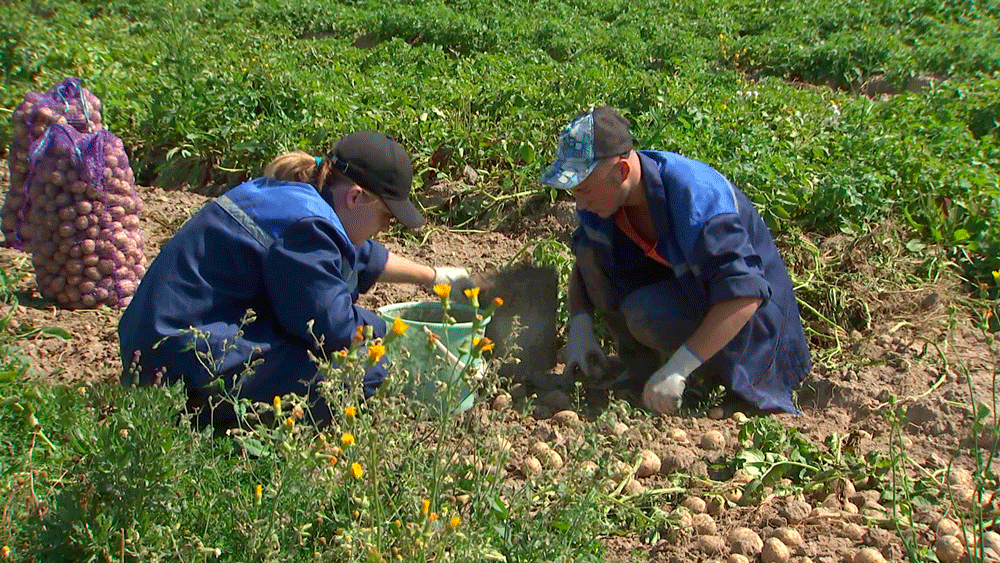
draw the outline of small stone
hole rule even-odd
[[[714,420],[720,420],[725,418],[725,410],[721,407],[711,407],[706,413],[708,418]]]

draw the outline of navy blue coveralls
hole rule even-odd
[[[241,398],[270,402],[274,397],[290,393],[314,395],[317,371],[307,352],[326,355],[349,347],[358,325],[371,325],[375,337],[385,336],[386,324],[378,315],[355,304],[360,292],[367,291],[384,271],[389,250],[370,239],[358,247],[351,243],[333,208],[312,185],[259,178],[237,186],[207,204],[189,219],[165,245],[151,264],[121,318],[118,328],[123,365],[122,384],[149,385],[161,379],[171,383],[182,379],[194,401],[203,402],[213,393],[215,377],[221,377],[226,389]],[[370,396],[387,375],[384,363],[369,368],[364,378],[364,396]],[[214,366],[208,370],[189,348],[192,343],[191,326],[208,334],[207,341],[196,341],[197,350],[210,353]],[[234,412],[216,411],[212,418],[216,425],[233,423]],[[238,335],[241,320],[250,308],[257,318]],[[320,401],[311,414],[321,421],[329,416],[328,409]],[[261,360],[249,375],[243,372],[248,362]],[[316,343],[316,337],[323,337],[322,350]]]
[[[580,224],[575,233],[573,246],[587,298],[603,317],[616,341],[618,352],[634,378],[644,381],[693,333],[713,304],[740,296],[761,298],[759,309],[731,342],[705,364],[724,386],[759,409],[798,413],[790,394],[808,374],[811,362],[790,278],[768,229],[745,194],[708,165],[671,152],[639,151],[643,181],[656,234],[655,244],[645,250],[621,228],[620,218],[603,219],[591,212],[579,211]]]

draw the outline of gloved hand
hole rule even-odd
[[[472,281],[469,273],[465,268],[455,267],[442,266],[438,267],[434,267],[435,275],[432,285],[446,284],[451,285],[454,290],[457,287],[464,289],[472,286]]]
[[[695,355],[685,343],[673,355],[669,360],[650,377],[644,388],[642,398],[644,404],[648,409],[661,414],[674,414],[679,410],[682,402],[682,396],[686,386],[686,382],[692,372],[702,364],[702,360]]]
[[[589,313],[583,312],[576,314],[570,319],[568,337],[565,352],[566,363],[563,373],[571,376],[575,376],[575,370],[579,369],[583,374],[585,378],[591,379],[597,376],[596,367],[600,367],[602,373],[607,369],[608,361],[606,356],[594,336],[592,319]]]

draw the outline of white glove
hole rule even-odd
[[[608,363],[607,358],[594,336],[592,319],[589,313],[583,312],[574,315],[569,322],[569,330],[565,353],[566,362],[563,374],[574,375],[575,369],[579,369],[586,378],[592,378],[599,374],[594,372],[594,368],[599,365],[602,371],[606,370]]]
[[[468,272],[465,268],[441,266],[442,267],[434,267],[435,275],[432,285],[449,284],[452,288],[452,294],[460,294],[465,289],[473,287],[473,283]]]
[[[682,396],[686,386],[686,382],[692,372],[702,364],[702,360],[695,355],[685,343],[675,352],[669,360],[650,377],[644,388],[642,398],[644,404],[648,409],[661,414],[674,414],[679,410],[682,402]]]

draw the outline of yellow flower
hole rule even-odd
[[[360,479],[363,474],[363,469],[360,463],[355,462],[350,465],[350,470],[355,479]]]
[[[255,487],[254,493],[255,497],[259,500],[262,496],[262,491],[263,489],[261,484],[257,484]]]
[[[359,325],[356,329],[351,341],[355,344],[360,344],[364,339],[364,325]]]
[[[354,418],[356,415],[356,411],[355,407],[351,406],[347,406],[346,408],[345,406],[345,415],[349,418]]]
[[[993,270],[992,273],[993,278],[997,281],[1000,282],[1000,270]]]
[[[495,307],[499,307],[503,305],[504,304],[504,300],[500,297],[495,297],[493,300],[493,304]]]
[[[302,407],[298,405],[297,405],[293,408],[292,412],[293,416],[297,419],[302,419],[304,415],[304,411]]]
[[[436,521],[438,518],[439,517],[437,512],[432,512],[429,517],[431,521]]]
[[[347,358],[348,356],[348,350],[344,349],[337,352],[337,356],[343,360]]]
[[[4,545],[0,550],[0,555],[1,555],[5,558],[9,557],[10,549],[7,545]]]
[[[403,335],[408,327],[401,317],[396,317],[392,325],[392,332],[397,335]]]
[[[372,362],[377,362],[386,354],[386,349],[384,345],[380,344],[373,344],[368,346],[368,351],[369,357]]]
[[[435,294],[442,298],[449,296],[451,292],[451,285],[443,283],[434,286],[433,290]]]
[[[352,434],[348,433],[344,433],[341,438],[341,443],[346,447],[353,446],[355,443],[355,439]]]
[[[473,345],[480,348],[483,351],[490,351],[495,348],[495,344],[492,340],[487,337],[480,339],[474,339]]]
[[[425,515],[429,514],[430,502],[427,498],[423,500],[422,513]]]
[[[328,457],[328,460],[331,466],[335,466],[338,462],[339,461],[337,457],[332,455]]]
[[[464,290],[464,295],[470,299],[479,295],[480,289],[479,287],[473,287]]]
[[[289,417],[285,420],[284,424],[286,428],[290,430],[294,427],[295,423],[295,422],[294,418],[290,417]]]
[[[275,396],[273,400],[273,404],[274,410],[278,411],[281,410],[282,404],[281,397],[279,396]]]
[[[453,515],[449,522],[449,525],[451,529],[456,529],[459,525],[461,521],[461,518],[457,515]]]

